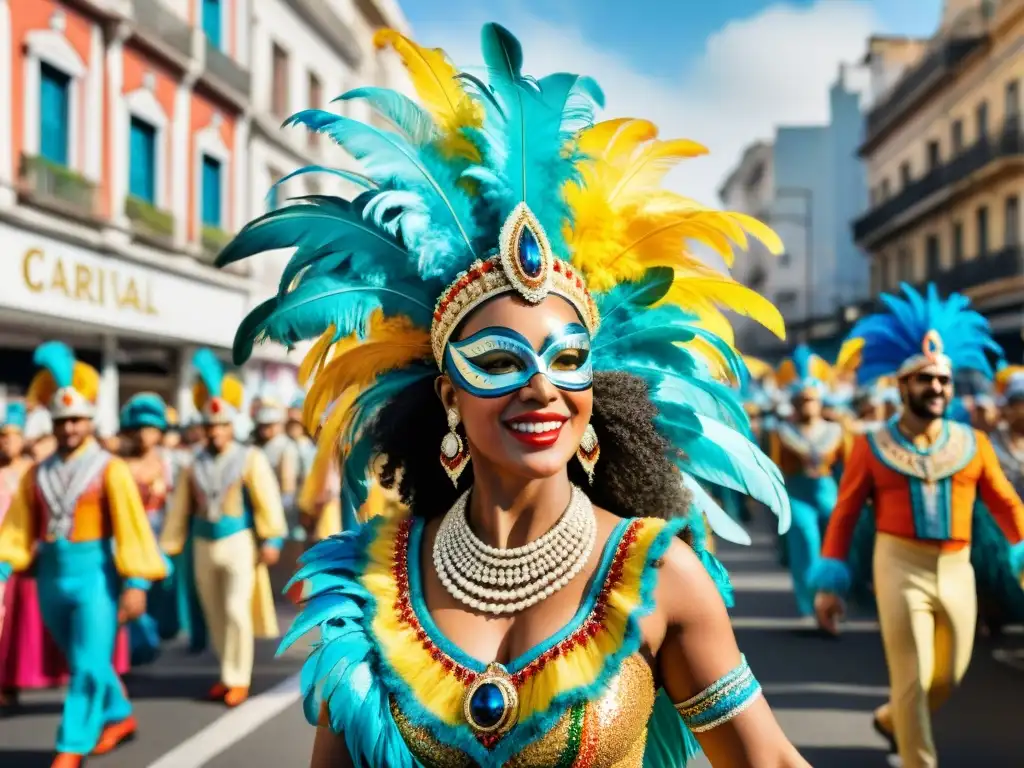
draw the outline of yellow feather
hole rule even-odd
[[[326,360],[330,352],[335,332],[333,323],[313,344],[303,359],[298,370],[297,379],[300,386],[305,387]]]
[[[843,343],[837,356],[836,367],[839,370],[847,373],[856,371],[859,367],[861,360],[861,354],[864,344],[863,339],[857,338],[850,338]]]
[[[677,278],[663,301],[694,311],[706,306],[728,310],[755,320],[781,339],[785,339],[786,334],[784,320],[781,314],[773,304],[755,291],[724,275],[714,276],[687,276],[677,270]]]
[[[390,47],[398,54],[410,77],[419,98],[442,131],[443,137],[439,143],[440,147],[449,156],[461,156],[476,162],[480,160],[479,150],[460,132],[463,127],[480,128],[483,123],[483,107],[469,96],[462,87],[458,78],[458,72],[443,50],[423,48],[393,29],[379,29],[374,36],[374,43],[377,48]]]
[[[1004,394],[1009,384],[1011,379],[1015,376],[1024,374],[1024,366],[1016,365],[1009,365],[997,372],[995,378],[995,391],[1000,395]]]
[[[779,255],[785,251],[785,247],[780,237],[770,227],[754,217],[745,214],[729,211],[726,215],[734,220],[748,232],[764,244],[767,249],[774,255]]]
[[[791,359],[786,359],[781,362],[776,372],[775,378],[776,382],[780,388],[785,388],[797,381],[798,377],[796,368]]]
[[[744,355],[743,359],[752,378],[756,380],[764,379],[771,376],[773,372],[772,367],[767,362],[755,357]]]

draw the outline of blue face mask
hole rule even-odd
[[[592,387],[593,372],[590,354],[591,345],[589,334],[583,326],[576,322],[564,326],[548,337],[539,352],[535,351],[529,341],[516,331],[502,327],[487,328],[464,340],[450,342],[445,353],[445,370],[458,387],[477,397],[488,398],[500,397],[521,389],[537,374],[545,375],[557,388],[568,391],[581,391]]]

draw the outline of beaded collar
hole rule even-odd
[[[970,427],[948,420],[943,421],[943,432],[938,441],[928,450],[920,450],[902,435],[897,426],[898,418],[894,417],[885,427],[868,434],[868,439],[875,455],[885,466],[901,474],[917,478],[926,482],[936,482],[951,476],[965,467],[974,457],[976,450],[975,432]]]

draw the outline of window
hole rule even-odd
[[[783,267],[787,267],[791,264],[792,260],[790,252],[787,250],[785,250],[779,255],[778,260],[779,266]]]
[[[791,314],[795,307],[797,299],[797,294],[795,291],[788,290],[780,291],[776,296],[776,304],[778,308],[783,315]]]
[[[910,247],[904,246],[899,253],[899,281],[909,283],[913,282],[914,267],[913,260],[913,252]]]
[[[1021,227],[1019,197],[1015,195],[1006,198],[1004,219],[1005,223],[1005,246],[1010,247],[1019,245],[1021,238]]]
[[[1005,93],[1005,112],[1008,121],[1019,117],[1021,109],[1019,81],[1015,80],[1007,83]]]
[[[953,122],[951,130],[951,141],[953,154],[958,154],[963,151],[964,145],[964,141],[963,124],[962,120],[958,119]]]
[[[929,172],[936,170],[939,166],[941,161],[940,146],[938,141],[933,140],[928,142],[927,151],[928,168]]]
[[[952,239],[952,256],[954,265],[964,262],[964,250],[963,223],[958,221],[953,224]]]
[[[322,87],[320,82],[316,75],[310,72],[308,78],[309,102],[309,108],[314,109],[321,109],[323,104],[322,97]],[[319,139],[319,134],[315,131],[309,131],[308,134],[310,146],[317,146]]]
[[[910,162],[903,162],[900,167],[901,188],[905,189],[910,185],[912,181]]]
[[[222,227],[222,202],[221,197],[222,167],[221,162],[209,156],[204,154],[202,160],[201,190],[202,194],[202,224],[205,226]]]
[[[890,290],[897,289],[900,278],[900,253],[890,253],[886,260],[886,278],[887,288]]]
[[[132,117],[130,123],[130,149],[129,194],[152,205],[156,205],[156,139],[157,133],[155,127],[149,123],[136,117]]]
[[[989,132],[988,115],[988,105],[986,101],[982,101],[976,108],[976,129],[977,139],[980,141],[988,137]]]
[[[926,260],[927,278],[932,279],[942,271],[940,241],[938,235],[929,235],[926,241]]]
[[[891,191],[890,184],[888,179],[884,179],[881,183],[881,187],[880,192],[881,202],[886,201],[890,196]]]
[[[282,119],[286,117],[289,110],[288,101],[288,54],[278,45],[274,43],[272,59],[272,94],[271,107],[274,114]]]
[[[71,78],[59,70],[43,62],[40,66],[40,153],[43,158],[66,167],[69,161],[69,121],[70,117],[69,102]]]
[[[872,295],[876,295],[884,290],[884,286],[882,280],[882,262],[879,260],[873,260],[870,264],[870,291]]]
[[[219,49],[222,47],[222,15],[221,0],[203,0],[202,5],[202,27],[210,44]]]
[[[976,211],[977,256],[982,257],[987,256],[989,252],[988,225],[989,218],[987,206],[981,206]]]

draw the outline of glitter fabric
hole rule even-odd
[[[654,705],[655,691],[652,673],[646,660],[638,653],[624,659],[619,675],[611,680],[600,698],[572,708],[563,715],[552,729],[522,750],[505,764],[504,768],[637,768],[642,766],[646,735],[646,727]],[[473,762],[457,749],[443,744],[425,728],[413,724],[392,700],[391,710],[400,733],[414,755],[427,768],[467,768]]]

